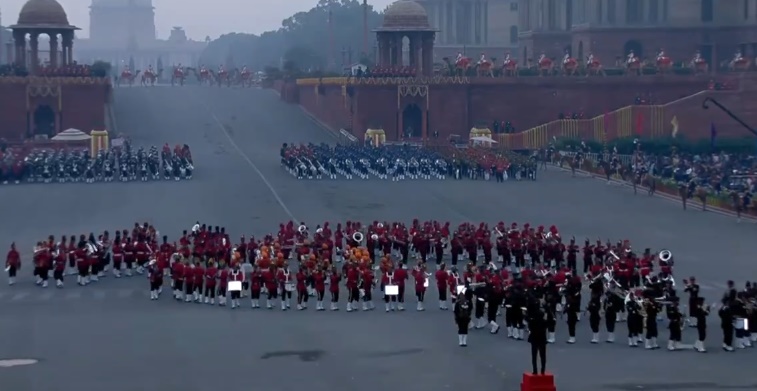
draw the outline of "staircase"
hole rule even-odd
[[[603,142],[625,137],[658,138],[671,137],[676,126],[680,134],[690,139],[710,138],[710,124],[715,124],[719,137],[736,137],[745,135],[743,128],[718,110],[702,110],[702,103],[707,96],[714,98],[731,108],[749,123],[757,124],[757,79],[741,79],[736,90],[705,90],[662,105],[637,105],[624,107],[590,119],[563,119],[550,122],[519,133],[497,135],[497,140],[502,147],[509,149],[538,149],[546,146],[556,138],[570,138]]]

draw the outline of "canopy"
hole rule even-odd
[[[480,136],[487,136],[491,137],[492,133],[490,129],[486,128],[477,128],[475,127],[471,129],[469,134],[470,138],[472,138]]]
[[[477,137],[473,137],[469,140],[476,142],[497,143],[498,142],[488,137],[480,136]]]
[[[71,128],[59,133],[52,138],[52,140],[57,141],[82,141],[89,140],[92,138],[85,133],[81,131],[76,129]]]

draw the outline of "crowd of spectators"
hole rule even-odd
[[[52,67],[48,65],[45,65],[38,67],[36,74],[47,77],[87,77],[92,74],[90,66],[74,63],[70,65],[59,67]],[[28,70],[24,67],[19,66],[15,64],[7,64],[5,65],[0,65],[0,76],[28,76],[29,74]]]
[[[668,156],[654,155],[644,155],[643,160],[648,170],[658,177],[680,183],[688,183],[693,179],[697,185],[706,187],[714,193],[719,194],[733,190],[741,192],[747,191],[753,193],[757,188],[757,156],[745,154],[736,154],[716,153],[699,155],[676,152]]]
[[[405,66],[398,66],[396,67],[375,67],[364,71],[360,70],[356,76],[359,77],[415,77],[417,73],[417,69],[415,67]]]

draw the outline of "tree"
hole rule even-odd
[[[234,55],[235,60],[257,69],[262,69],[267,66],[280,67],[283,61],[290,61],[298,70],[318,69],[322,70],[331,65],[331,60],[337,68],[341,68],[341,56],[336,48],[350,48],[356,53],[361,53],[358,58],[373,57],[375,42],[374,38],[369,41],[368,53],[363,53],[363,16],[362,0],[320,0],[316,6],[308,11],[297,13],[283,20],[281,28],[258,35],[233,33],[224,35],[210,42],[200,57],[202,63],[216,65],[223,63],[229,53]],[[368,24],[369,31],[375,28],[381,23],[382,16],[369,5]],[[329,27],[329,17],[331,21],[332,32]],[[330,53],[332,47],[334,52]]]

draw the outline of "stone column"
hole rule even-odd
[[[417,36],[410,36],[409,39],[409,48],[408,55],[409,53],[408,65],[412,67],[420,68],[418,61],[418,54],[420,50],[420,47]]]
[[[391,59],[389,65],[392,66],[401,66],[402,48],[402,40],[396,36],[393,35],[390,40],[390,53],[391,53],[390,57]]]
[[[30,73],[36,73],[38,67],[39,55],[39,33],[35,32],[30,34],[30,41],[31,59],[30,63],[29,68]]]
[[[73,32],[66,32],[62,34],[62,58],[61,65],[64,66],[70,65],[72,63],[72,59],[71,55],[72,53],[71,48],[73,44]]]
[[[15,61],[18,66],[22,67],[26,67],[26,41],[25,39],[26,33],[18,31],[13,31],[13,35],[15,50]]]
[[[49,33],[49,47],[50,53],[49,51],[50,65],[52,67],[58,67],[58,50],[59,50],[57,33]]]

